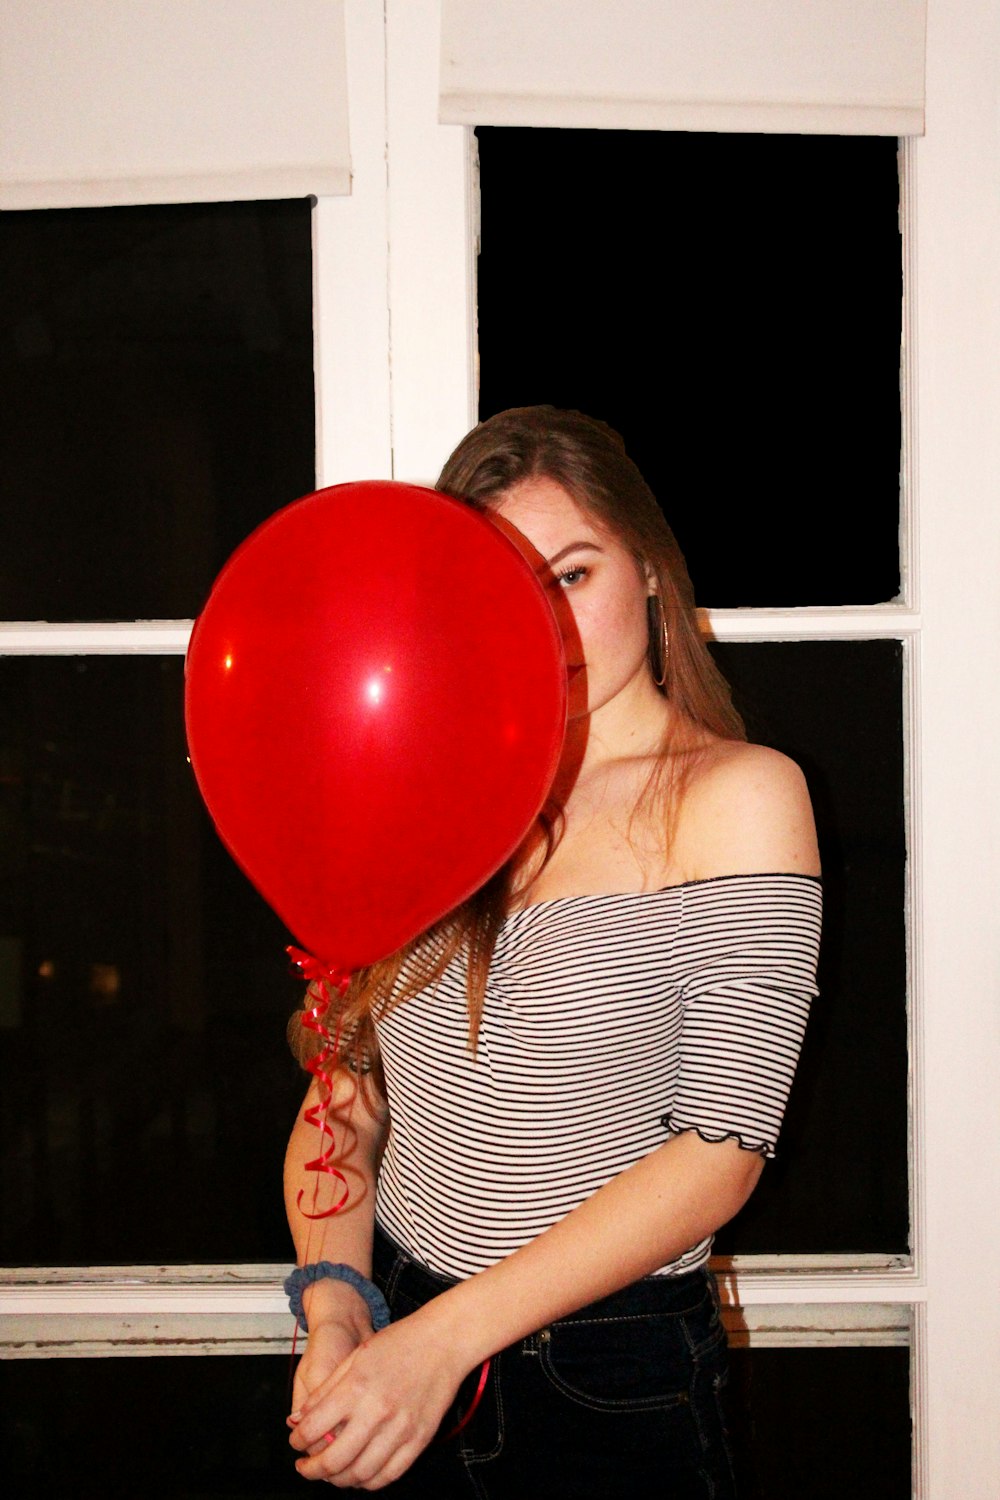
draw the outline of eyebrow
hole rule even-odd
[[[586,541],[576,541],[569,544],[552,556],[546,559],[548,566],[552,567],[572,552],[583,549],[601,553],[603,549],[596,544]]]

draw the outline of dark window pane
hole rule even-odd
[[[834,1349],[742,1349],[733,1351],[731,1382],[734,1435],[741,1500],[898,1500],[911,1497],[911,1433],[908,1350],[904,1348],[838,1348]]]
[[[196,614],[217,571],[238,542],[273,510],[314,488],[314,430],[310,205],[304,200],[0,213],[0,443],[4,456],[4,502],[0,515],[0,611],[5,619],[81,619],[186,618]]]
[[[270,1356],[13,1361],[0,1364],[0,1434],[9,1481],[18,1497],[39,1496],[299,1496],[307,1492],[293,1467],[284,1420],[288,1410],[289,1360]],[[907,1500],[910,1494],[908,1353],[905,1349],[739,1350],[733,1356],[734,1438],[744,1500]],[[58,1414],[58,1440],[53,1440],[53,1412]]]
[[[97,658],[0,660],[0,1056],[0,1258],[9,1265],[195,1261],[281,1261],[292,1257],[281,1201],[282,1148],[306,1083],[283,1044],[286,1019],[302,994],[287,972],[284,931],[220,846],[197,797],[183,739],[181,659]]]
[[[0,1247],[7,1263],[108,1263],[185,1260],[282,1260],[290,1253],[280,1202],[280,1156],[303,1086],[282,1045],[284,1021],[299,995],[284,971],[283,930],[221,849],[196,797],[182,741],[180,659],[91,658],[0,661],[0,956],[2,1162]],[[822,984],[779,1152],[747,1209],[719,1238],[719,1251],[902,1251],[907,1245],[905,1006],[902,913],[903,855],[899,646],[892,642],[719,645],[754,735],[792,753],[809,775],[822,832],[828,906]]]
[[[310,1492],[295,1470],[285,1420],[289,1410],[289,1359],[272,1356],[177,1358],[56,1359],[0,1363],[0,1424],[9,1492],[24,1497],[170,1497],[302,1497]],[[60,1438],[53,1442],[50,1413],[59,1411]]]
[[[482,246],[479,268],[480,415],[511,406],[543,402],[584,410],[616,426],[662,504],[687,555],[700,604],[713,607],[862,604],[890,600],[898,594],[899,373],[901,278],[896,142],[875,138],[727,135],[481,128]]]
[[[906,969],[904,919],[905,841],[902,772],[902,649],[895,641],[720,644],[712,649],[733,685],[751,737],[790,753],[807,775],[817,817],[824,873],[825,909],[820,975],[821,996],[813,1012],[778,1151],[744,1212],[716,1238],[717,1252],[906,1252],[908,1245]]]

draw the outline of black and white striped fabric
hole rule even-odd
[[[735,1137],[744,1148],[772,1157],[815,985],[821,906],[820,882],[797,874],[730,875],[642,893],[592,895],[549,900],[507,917],[494,953],[477,1052],[469,1051],[464,959],[452,963],[435,985],[400,1004],[377,1024],[389,1095],[391,1128],[378,1184],[376,1216],[387,1233],[427,1267],[460,1278],[493,1264],[556,1222],[614,1176],[678,1132],[694,1130],[711,1142]],[[706,1261],[708,1239],[660,1270],[678,1274]]]

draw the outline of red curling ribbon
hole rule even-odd
[[[332,1036],[324,1021],[335,990],[341,998],[346,993],[351,977],[351,972],[322,964],[314,955],[291,945],[286,948],[294,970],[311,985],[310,994],[315,1004],[306,1008],[301,1023],[320,1037],[324,1045],[319,1054],[305,1064],[320,1084],[325,1097],[305,1111],[304,1118],[318,1129],[325,1147],[319,1156],[305,1164],[305,1169],[333,1177],[343,1186],[343,1193],[335,1204],[323,1211],[307,1212],[300,1207],[306,1189],[300,1189],[295,1203],[306,1219],[317,1220],[332,1216],[343,1209],[349,1198],[349,1189],[345,1175],[330,1162],[336,1146],[335,1132],[329,1121],[329,1108],[333,1092],[333,1075],[326,1065],[337,1056],[343,1017],[338,1015],[336,1033]],[[476,1390],[468,1409],[443,1437],[444,1442],[453,1439],[467,1426],[481,1403],[490,1371],[491,1359],[487,1358],[482,1364]],[[292,1361],[295,1356],[298,1331],[297,1321],[293,1334]],[[318,1193],[318,1177],[314,1198],[314,1211]]]
[[[318,1220],[333,1216],[344,1208],[348,1201],[349,1189],[346,1177],[331,1160],[336,1150],[336,1136],[329,1119],[330,1107],[333,1094],[333,1073],[329,1065],[336,1059],[341,1035],[342,1017],[338,1015],[335,1035],[331,1035],[324,1018],[331,1004],[334,991],[342,998],[350,984],[351,972],[326,965],[304,950],[289,946],[286,950],[296,972],[310,984],[309,995],[314,1004],[305,1008],[301,1024],[319,1036],[323,1044],[319,1053],[307,1062],[306,1067],[320,1085],[321,1095],[319,1102],[305,1110],[304,1119],[319,1130],[323,1149],[317,1157],[305,1163],[305,1170],[317,1173],[312,1213],[301,1207],[305,1189],[300,1189],[296,1199],[298,1209],[307,1219]],[[316,1211],[320,1175],[326,1175],[340,1184],[343,1190],[338,1200],[325,1210]]]
[[[470,1422],[480,1403],[485,1390],[492,1359],[488,1358],[482,1364],[476,1391],[468,1409],[457,1422],[443,1437],[442,1441],[449,1441],[458,1435]]]

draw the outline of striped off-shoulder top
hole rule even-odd
[[[493,957],[477,1051],[469,1050],[464,958],[453,962],[434,985],[392,1008],[377,1024],[392,1123],[378,1183],[376,1216],[387,1234],[438,1273],[463,1278],[502,1258],[549,1227],[618,1173],[677,1133],[693,1129],[708,1142],[733,1138],[746,1149],[772,1157],[815,986],[821,907],[820,881],[797,874],[730,875],[638,893],[573,896],[525,907],[506,918]],[[704,1263],[711,1247],[706,1239],[660,1270],[673,1275]]]

